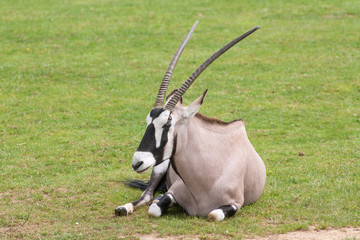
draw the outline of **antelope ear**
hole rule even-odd
[[[198,98],[189,105],[186,110],[185,116],[186,118],[190,118],[196,114],[200,108],[203,102],[203,101],[207,94],[208,90],[207,88],[204,93]]]
[[[166,97],[166,101],[165,106],[167,103],[173,96],[178,90],[179,89],[175,89]],[[181,96],[178,103],[182,104],[183,100]]]

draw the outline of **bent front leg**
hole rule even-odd
[[[154,166],[148,186],[142,194],[140,198],[135,201],[134,202],[119,206],[115,209],[115,216],[127,216],[127,215],[132,213],[135,209],[146,204],[150,203],[154,196],[155,191],[159,185],[163,181],[169,166],[169,160],[165,160],[165,161],[155,166]]]
[[[224,220],[226,218],[233,216],[237,211],[238,210],[236,206],[234,205],[225,205],[221,207],[212,211],[208,214],[208,218],[209,220],[220,221]]]
[[[151,204],[148,211],[149,216],[155,217],[159,217],[165,212],[166,212],[169,207],[173,206],[176,202],[172,194],[167,193],[156,203]]]

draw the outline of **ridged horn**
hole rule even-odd
[[[159,90],[154,108],[159,108],[163,107],[163,103],[167,88],[170,82],[171,77],[174,69],[185,47],[192,35],[198,23],[198,21],[196,21],[185,38],[175,54],[172,59],[165,74],[163,79]]]
[[[260,27],[258,26],[254,28],[243,34],[227,44],[216,52],[202,64],[201,64],[199,68],[195,70],[192,74],[183,84],[178,90],[175,94],[167,103],[165,107],[165,109],[172,111],[179,100],[191,85],[202,72],[213,62],[224,53],[236,44],[254,32]]]

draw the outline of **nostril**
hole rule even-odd
[[[139,168],[143,163],[143,161],[140,161],[138,162],[134,165],[132,165],[133,169],[135,170]]]

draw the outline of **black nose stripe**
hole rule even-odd
[[[138,151],[151,152],[156,148],[155,143],[156,145],[155,134],[155,127],[153,123],[151,123],[147,128],[144,135],[142,140],[137,150]]]

